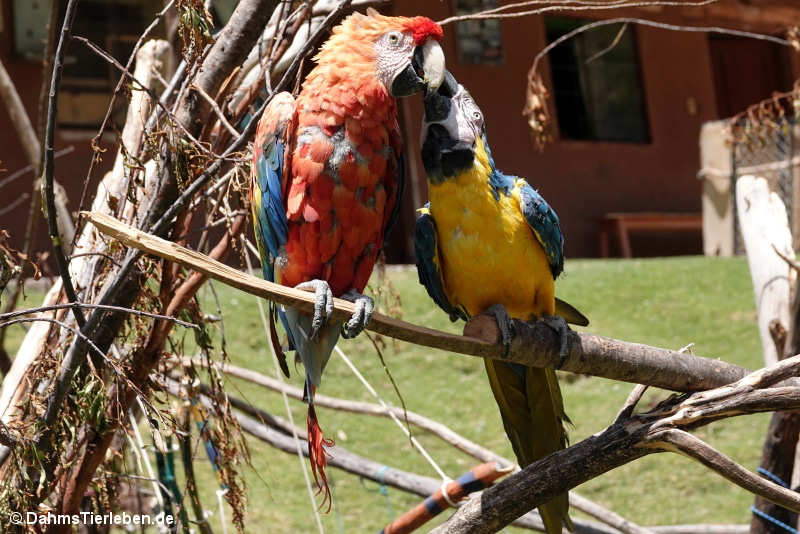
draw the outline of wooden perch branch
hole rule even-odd
[[[660,452],[679,452],[697,460],[737,485],[791,510],[800,510],[800,495],[748,471],[686,431],[723,418],[756,412],[800,409],[800,387],[794,386],[769,388],[787,377],[796,375],[800,369],[800,356],[794,356],[772,367],[759,370],[728,386],[687,396],[672,397],[648,412],[632,415],[623,409],[617,420],[604,431],[570,447],[552,454],[530,465],[523,470],[484,492],[480,498],[471,499],[454,514],[449,521],[432,532],[465,533],[495,532],[514,519],[565,491],[615,468],[649,454]]]
[[[719,387],[744,377],[748,370],[723,361],[682,354],[678,352],[571,331],[569,339],[569,354],[561,369],[635,383],[642,383],[675,391],[689,392]],[[559,341],[555,332],[546,325],[516,321],[516,336],[507,355],[499,343],[499,331],[494,320],[486,316],[478,316],[466,325],[463,337],[412,324],[375,313],[368,329],[382,335],[428,347],[469,355],[512,361],[535,367],[554,367],[559,361]],[[313,297],[309,293],[269,282],[243,273],[197,252],[131,227],[105,214],[84,212],[84,216],[102,232],[126,245],[169,260],[205,274],[214,279],[246,292],[309,312],[313,312]],[[353,303],[335,298],[333,319],[346,320],[354,313]]]
[[[733,382],[743,377],[748,372],[744,368],[722,361],[685,354],[680,352],[612,339],[590,334],[569,332],[569,353],[561,369],[572,372],[586,374],[677,391],[688,392],[705,390]],[[559,360],[559,345],[557,333],[545,325],[514,320],[515,336],[505,359],[538,367],[555,367]],[[480,315],[471,319],[464,329],[465,336],[491,343],[496,349],[489,357],[504,359],[496,353],[502,351],[500,343],[500,331],[493,317],[486,315]]]

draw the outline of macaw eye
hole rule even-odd
[[[482,115],[480,112],[476,111],[474,111],[472,115],[474,120],[478,121],[482,120]]]
[[[401,39],[401,33],[399,32],[392,32],[388,34],[388,39],[390,43],[395,44],[395,45],[399,43]]]

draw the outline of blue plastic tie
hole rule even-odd
[[[762,467],[757,468],[757,472],[762,475],[785,488],[789,488],[788,484],[785,483],[781,478]]]
[[[377,475],[377,478],[380,485],[378,492],[385,497],[386,502],[387,512],[391,522],[394,520],[394,514],[392,506],[389,497],[388,487],[386,485],[383,477],[388,469],[389,469],[387,465],[382,466]]]
[[[751,512],[762,519],[782,528],[787,531],[793,534],[798,534],[798,530],[783,522],[773,517],[758,509],[754,506],[751,506]]]
[[[383,477],[388,469],[387,465],[382,466],[377,475],[377,478],[380,485],[379,491],[382,495],[387,496],[388,494],[388,489],[383,478]]]

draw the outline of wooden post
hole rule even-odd
[[[791,317],[790,304],[791,290],[796,277],[787,262],[777,254],[776,249],[786,257],[794,258],[793,244],[785,207],[778,195],[770,191],[766,179],[743,175],[737,182],[737,204],[744,243],[747,253],[757,303],[759,331],[761,335],[765,364],[770,365],[787,355],[795,354],[800,347],[796,346],[796,318]],[[759,471],[763,476],[787,486],[791,481],[800,426],[800,413],[775,412],[772,416],[763,448]],[[767,534],[776,530],[776,521],[793,526],[797,525],[797,514],[758,496],[755,498],[751,529],[752,534]]]
[[[770,331],[770,323],[777,319],[785,328],[790,329],[789,297],[791,284],[789,266],[776,252],[773,246],[786,256],[793,257],[792,240],[785,208],[778,195],[770,191],[767,180],[753,176],[743,176],[738,179],[736,190],[738,214],[744,243],[747,253],[758,313],[758,322],[764,357],[765,365],[772,365],[780,359]]]
[[[791,480],[794,464],[798,433],[800,433],[800,413],[775,412],[771,418],[763,448],[759,471],[765,476],[775,482],[779,480],[788,486]],[[757,495],[754,502],[754,508],[773,519],[793,527],[797,526],[798,514],[777,505]],[[776,524],[755,512],[751,520],[751,534],[768,534],[776,531]]]

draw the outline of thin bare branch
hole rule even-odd
[[[532,70],[536,70],[539,61],[555,47],[579,34],[598,27],[614,24],[635,24],[675,31],[709,33],[716,33],[760,40],[771,42],[785,46],[791,46],[790,41],[778,37],[714,26],[708,27],[685,26],[659,22],[645,19],[628,17],[619,17],[610,19],[599,20],[579,27],[567,33],[550,43],[537,54],[534,59]]]
[[[513,465],[510,461],[475,443],[457,434],[445,425],[416,413],[409,411],[407,417],[408,422],[439,437],[444,441],[475,458],[485,462],[493,461],[505,465]],[[207,367],[212,365],[224,373],[267,388],[271,390],[284,393],[288,396],[297,400],[303,400],[303,390],[248,369],[243,368],[227,363],[213,364],[205,360],[184,358],[182,362],[191,364],[199,367]],[[315,405],[336,410],[367,415],[386,417],[391,413],[400,418],[404,417],[404,411],[400,408],[392,406],[383,407],[377,404],[340,399],[317,393],[314,399]]]
[[[78,308],[89,309],[98,309],[119,312],[156,319],[169,321],[184,327],[194,329],[201,328],[196,324],[180,320],[174,317],[128,308],[116,306],[92,304],[88,303],[65,303],[67,304],[50,305],[4,313],[0,314],[0,321],[22,316],[43,312],[57,310]]]
[[[56,319],[48,317],[39,317],[27,318],[23,317],[0,322],[0,327],[4,328],[15,324],[39,322],[45,322],[53,324],[71,332],[78,337],[81,337],[92,349],[99,356],[104,359],[106,358],[106,354],[101,349],[95,345],[89,337],[84,335],[80,330],[74,327]]]
[[[791,258],[785,254],[773,243],[771,246],[775,253],[788,264],[791,268],[800,273],[800,262],[797,262],[795,259]]]
[[[763,497],[779,505],[796,512],[800,511],[800,497],[798,493],[774,483],[749,471],[713,448],[695,436],[682,430],[675,429],[660,433],[659,439],[675,447],[681,452],[694,459],[721,475],[731,482],[752,493]]]
[[[469,14],[452,16],[438,22],[441,26],[456,22],[471,20],[503,19],[537,15],[549,12],[559,11],[564,12],[599,11],[638,7],[665,6],[700,7],[715,3],[720,0],[703,0],[695,2],[684,2],[665,0],[610,2],[590,2],[564,1],[542,2],[534,0],[530,2],[525,2],[517,5],[534,5],[543,3],[556,4],[534,9],[512,13],[501,13],[495,9]]]
[[[17,207],[24,202],[30,198],[30,194],[26,192],[19,196],[13,201],[11,203],[4,206],[0,209],[0,217],[12,211]]]
[[[0,181],[0,189],[6,186],[10,183],[19,178],[27,173],[36,173],[36,166],[29,164],[24,167],[13,172]],[[73,152],[75,148],[73,144],[53,154],[55,159],[56,159]]]
[[[128,72],[133,65],[140,49],[147,38],[173,5],[175,0],[168,0],[163,9],[159,12],[151,23],[140,36],[133,49],[124,68],[124,72]],[[92,147],[97,147],[100,140],[105,132],[115,105],[116,99],[123,87],[127,77],[123,71],[113,92],[104,118],[98,132],[92,140]],[[78,211],[82,210],[86,196],[88,185],[93,174],[95,167],[98,162],[98,158],[91,158],[78,206]]]
[[[44,141],[43,183],[42,187],[43,203],[48,224],[48,229],[57,268],[63,283],[63,288],[68,300],[74,303],[78,300],[69,271],[68,261],[64,253],[62,238],[59,230],[54,190],[54,138],[56,125],[57,107],[57,99],[63,68],[63,59],[67,42],[71,37],[71,29],[75,16],[78,0],[69,0],[66,8],[65,15],[53,63],[53,72],[50,87],[47,118]],[[86,320],[82,312],[78,307],[72,310],[76,321],[81,328],[85,325]],[[55,396],[61,398],[64,384],[55,386],[59,393]]]
[[[230,133],[236,138],[239,138],[240,134],[230,123],[227,119],[217,103],[208,93],[199,86],[192,84],[191,89],[196,91],[207,101],[218,118],[228,131]]]
[[[172,119],[172,123],[176,125],[181,131],[193,144],[198,149],[210,157],[220,159],[224,157],[216,154],[207,147],[199,140],[189,132],[182,122],[178,120],[174,113],[167,108],[161,101],[152,89],[148,87],[137,79],[126,67],[122,65],[111,55],[96,44],[84,37],[80,36],[74,36],[73,39],[84,44],[89,49],[121,72],[123,76],[129,79],[136,84],[138,89],[142,90],[148,93],[154,102]]]
[[[621,409],[619,411],[615,419],[618,420],[629,417],[633,414],[636,406],[646,391],[648,387],[647,385],[637,384],[629,394]]]
[[[620,28],[617,33],[617,34],[610,44],[605,48],[599,51],[586,59],[585,63],[587,64],[592,62],[606,54],[612,50],[618,45],[625,33],[629,25],[628,23],[624,23]]]

